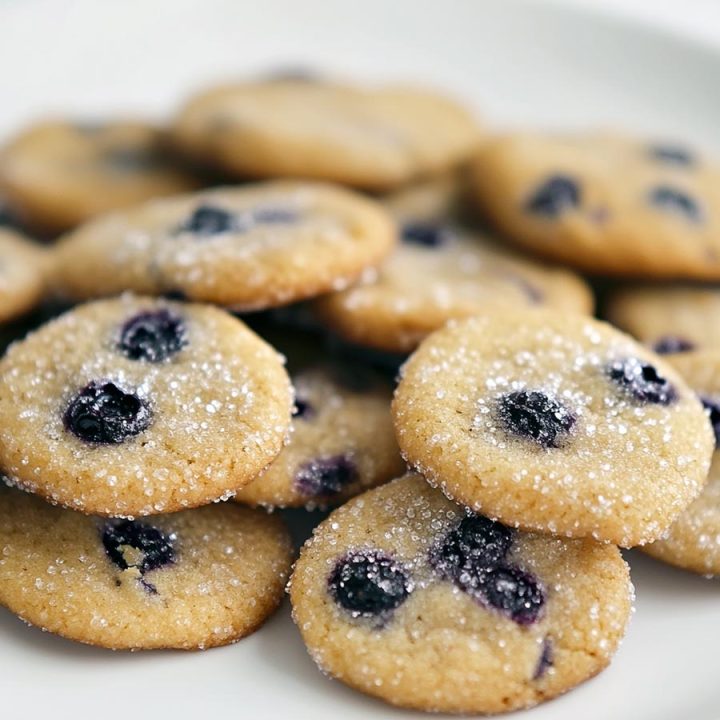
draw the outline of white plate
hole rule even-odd
[[[44,111],[68,112],[81,116],[122,110],[162,116],[182,97],[207,81],[272,66],[300,63],[370,78],[405,78],[429,81],[471,100],[492,122],[560,127],[618,124],[663,135],[677,136],[718,150],[720,54],[638,25],[556,6],[515,1],[407,0],[326,1],[312,0],[126,0],[122,2],[19,0],[0,3],[0,53],[2,57],[0,131],[6,131]],[[0,714],[4,717],[100,717],[109,712],[129,718],[265,717],[322,720],[417,717],[387,707],[320,676],[307,656],[285,606],[262,630],[235,646],[192,654],[167,652],[119,654],[77,645],[24,626],[8,613],[0,610]],[[692,576],[629,553],[638,594],[637,611],[627,639],[610,670],[565,697],[523,715],[531,720],[719,720],[720,704],[716,651],[720,644],[720,605],[718,584]]]

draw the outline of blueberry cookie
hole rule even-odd
[[[13,230],[0,226],[0,323],[4,323],[29,311],[41,301],[45,293],[50,265],[48,254]]]
[[[316,530],[301,552],[290,585],[294,618],[312,657],[323,671],[357,689],[403,707],[453,713],[496,713],[529,707],[559,695],[600,672],[609,663],[625,631],[631,610],[632,588],[627,567],[616,547],[587,540],[569,540],[519,532],[479,515],[466,513],[416,475],[409,475],[357,497],[332,513]]]
[[[668,361],[686,380],[697,393],[707,412],[715,437],[715,449],[707,483],[701,494],[678,518],[660,540],[642,547],[648,554],[673,565],[706,575],[720,575],[720,449],[720,356],[720,352],[714,350],[705,352],[693,352],[669,357]]]
[[[459,503],[512,526],[572,537],[590,537],[628,547],[656,540],[698,495],[705,483],[715,440],[702,405],[678,374],[658,357],[609,325],[576,315],[540,310],[523,312],[507,311],[450,324],[427,339],[404,367],[393,405],[399,445],[408,463]]]
[[[506,252],[481,235],[444,221],[408,220],[402,225],[400,247],[378,268],[377,273],[351,288],[319,298],[314,305],[318,316],[342,337],[352,342],[390,352],[410,352],[425,337],[451,319],[488,313],[503,307],[544,306],[591,314],[593,306],[592,292],[581,279],[569,271],[544,266]]]
[[[27,622],[70,639],[113,649],[151,649],[158,648],[201,649],[235,642],[258,628],[280,603],[293,558],[288,532],[278,517],[227,503],[141,520],[102,519],[51,506],[36,497],[5,487],[0,492],[0,602]]]
[[[512,242],[547,257],[593,273],[654,278],[720,279],[720,167],[712,165],[685,148],[673,145],[646,143],[626,137],[598,134],[576,135],[519,135],[505,136],[483,146],[474,165],[474,183],[476,199],[492,221]]]
[[[325,365],[306,368],[292,376],[295,393],[295,407],[290,442],[260,478],[241,489],[236,496],[237,500],[244,503],[274,507],[320,506],[338,503],[364,490],[385,482],[401,473],[405,466],[399,454],[390,412],[391,388],[376,377],[358,367]]]
[[[256,477],[280,452],[290,425],[292,391],[279,355],[234,317],[214,307],[126,297],[82,305],[47,324],[8,350],[0,365],[0,464],[12,483],[62,505],[93,514],[112,516],[142,516],[205,504],[229,496]]]
[[[420,176],[438,173],[468,158],[476,146],[479,130],[473,117],[462,107],[442,95],[405,87],[367,89],[328,82],[311,82],[291,79],[249,82],[209,89],[190,99],[176,118],[174,137],[178,146],[194,159],[213,165],[238,177],[298,177],[332,181],[362,188],[379,190],[394,187]]]
[[[720,350],[720,290],[710,287],[674,286],[648,286],[624,288],[613,293],[608,300],[605,312],[607,319],[618,327],[628,332],[661,354],[681,353],[699,350]]]
[[[0,185],[10,204],[28,225],[46,232],[59,232],[73,227],[98,214],[137,203],[150,198],[190,191],[199,186],[198,180],[185,169],[169,154],[163,132],[145,122],[119,121],[104,123],[76,123],[58,120],[38,123],[20,133],[0,151]]]
[[[260,309],[289,303],[348,285],[385,257],[395,243],[396,229],[389,216],[374,202],[342,188],[310,183],[276,182],[238,188],[226,188],[153,201],[91,221],[68,236],[58,247],[58,284],[67,297],[79,299],[117,293],[127,289],[146,294],[180,294],[189,299],[215,303],[244,310]]]

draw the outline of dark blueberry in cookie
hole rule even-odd
[[[661,162],[681,166],[690,166],[694,164],[695,159],[693,155],[687,148],[671,145],[654,145],[649,148],[649,154],[652,159]]]
[[[574,179],[563,175],[556,175],[547,179],[533,194],[526,203],[525,208],[528,212],[552,218],[556,217],[568,210],[578,207],[580,203],[580,187]]]
[[[700,398],[704,407],[709,414],[709,418],[715,434],[716,442],[716,447],[720,447],[720,399],[703,396]]]
[[[276,207],[261,207],[252,211],[251,216],[251,224],[289,224],[297,221],[298,217],[298,213],[288,208]]]
[[[124,520],[108,523],[104,528],[102,534],[102,540],[105,551],[111,561],[123,571],[131,567],[137,567],[142,574],[175,562],[175,553],[170,538],[151,525],[129,520]],[[139,555],[128,550],[128,548],[138,551]]]
[[[295,485],[300,492],[310,497],[332,495],[340,492],[348,485],[357,480],[357,468],[355,464],[349,457],[342,455],[316,459],[300,467],[295,476]]]
[[[512,531],[500,523],[479,515],[465,517],[460,524],[446,535],[441,542],[431,549],[429,559],[432,566],[446,578],[462,581],[463,572],[469,572],[474,578],[479,572],[495,567],[503,561],[512,544]]]
[[[77,437],[86,442],[102,444],[119,444],[129,438],[139,434],[149,427],[152,417],[149,406],[135,394],[126,392],[110,381],[94,381],[81,390],[71,401],[64,414],[64,426]]]
[[[668,405],[676,399],[677,394],[673,385],[658,373],[657,369],[652,365],[636,358],[632,357],[613,361],[608,368],[608,374],[611,379],[639,401],[664,405]]]
[[[681,215],[694,222],[700,221],[702,215],[700,207],[696,201],[686,193],[681,190],[666,186],[658,186],[650,191],[649,196],[649,202],[657,208]]]
[[[184,232],[193,233],[200,236],[209,236],[232,231],[236,229],[236,220],[233,214],[221,208],[209,205],[201,205],[195,209],[192,214],[179,229],[179,232]]]
[[[441,246],[448,240],[450,234],[447,228],[441,224],[429,222],[418,222],[406,222],[401,229],[401,240],[406,243],[420,246],[428,248],[433,248]]]
[[[499,417],[506,430],[515,435],[529,439],[544,448],[558,447],[564,436],[568,434],[576,422],[574,415],[558,401],[539,391],[516,391],[499,397],[498,410]]]
[[[552,641],[549,637],[545,637],[543,643],[539,659],[533,676],[533,680],[537,680],[541,678],[554,663],[554,647]]]
[[[337,562],[328,580],[328,589],[333,598],[340,606],[349,611],[356,617],[363,616],[376,616],[394,609],[401,605],[413,590],[413,585],[408,575],[401,565],[388,556],[378,551],[369,551],[352,552]]]
[[[118,348],[122,354],[130,359],[158,363],[168,359],[180,351],[187,343],[186,331],[183,319],[176,314],[167,310],[143,312],[128,320],[122,328]]]
[[[653,350],[659,354],[668,354],[692,351],[695,347],[694,343],[686,339],[675,336],[662,336],[653,346]]]
[[[313,406],[307,401],[299,397],[295,401],[295,406],[292,415],[294,418],[303,419],[310,419],[315,413]]]
[[[489,605],[505,613],[515,622],[522,625],[527,625],[537,621],[545,601],[544,593],[533,576],[517,568],[508,566],[494,569],[485,574],[481,590],[482,595]]]

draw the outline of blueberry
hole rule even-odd
[[[152,415],[148,405],[135,394],[126,392],[110,381],[93,381],[80,391],[69,404],[64,414],[64,426],[77,437],[86,442],[102,444],[118,444],[146,430],[151,423]]]
[[[251,224],[289,224],[297,221],[298,217],[297,212],[286,208],[278,207],[261,207],[252,211],[251,216]]]
[[[358,475],[355,463],[348,457],[344,455],[337,455],[313,460],[301,466],[295,474],[295,484],[298,490],[305,495],[312,497],[336,494],[340,492],[348,485],[356,480]]]
[[[670,354],[690,351],[695,348],[695,344],[687,339],[675,336],[664,336],[659,338],[653,346],[653,350],[659,354]]]
[[[379,551],[352,552],[338,561],[328,579],[328,589],[335,602],[356,617],[364,616],[369,617],[380,615],[395,609],[403,603],[413,590],[413,585],[407,573],[397,561]]]
[[[305,419],[311,418],[315,413],[313,406],[307,401],[298,397],[295,401],[295,406],[292,415],[294,418]]]
[[[102,534],[102,541],[106,554],[114,564],[122,570],[135,567],[143,574],[175,562],[175,552],[170,538],[153,526],[128,520],[110,522],[105,525]],[[129,547],[137,550],[143,556],[138,563],[129,562],[124,550]]]
[[[532,679],[537,680],[541,678],[554,663],[554,647],[552,641],[549,637],[546,637],[543,642],[540,656]]]
[[[481,589],[482,598],[492,607],[506,614],[515,622],[521,625],[531,624],[537,620],[545,602],[544,594],[538,583],[532,575],[512,566],[505,566],[491,570],[485,574]]]
[[[209,205],[201,205],[194,210],[192,214],[179,229],[179,232],[184,232],[193,233],[200,236],[211,236],[217,234],[229,232],[236,229],[236,220],[233,214],[221,208]]]
[[[173,312],[164,309],[155,311],[142,312],[129,319],[122,327],[118,348],[123,355],[132,360],[137,360],[158,363],[168,359],[180,351],[187,343],[186,329],[182,318]]]
[[[639,401],[664,405],[668,405],[675,401],[677,394],[672,384],[658,373],[657,369],[652,365],[633,357],[612,361],[607,371],[610,378],[632,396]]]
[[[495,567],[503,561],[509,550],[512,542],[512,531],[500,523],[479,515],[466,517],[437,544],[430,551],[430,564],[445,578],[454,580],[462,586],[466,583],[468,578],[473,578],[483,571]]]
[[[506,430],[511,433],[531,440],[543,448],[557,447],[564,436],[568,434],[576,422],[574,415],[558,401],[539,391],[517,391],[501,396],[498,400],[498,415]]]
[[[526,202],[525,207],[527,212],[552,218],[556,217],[568,210],[578,207],[580,203],[580,187],[574,179],[563,175],[556,175],[547,179]]]
[[[720,399],[708,397],[709,396],[701,396],[701,401],[704,407],[709,413],[709,418],[715,434],[716,442],[716,447],[720,448]]]
[[[420,246],[428,248],[435,248],[445,244],[449,237],[449,230],[441,224],[429,222],[418,222],[406,222],[401,229],[401,240],[406,243]]]
[[[667,186],[659,186],[652,189],[648,195],[649,203],[660,209],[681,215],[694,222],[700,222],[702,215],[700,207],[696,201],[683,191]]]
[[[694,155],[686,148],[670,145],[653,145],[648,150],[650,157],[655,160],[665,163],[681,166],[690,166],[694,164],[695,160]]]

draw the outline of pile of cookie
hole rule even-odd
[[[313,77],[280,75],[213,88],[192,98],[165,129],[127,119],[93,124],[54,119],[22,131],[0,148],[0,317],[5,350],[0,372],[0,602],[27,622],[74,640],[115,649],[204,648],[230,643],[256,630],[280,603],[287,583],[295,621],[313,659],[325,673],[392,704],[436,712],[491,713],[529,707],[571,689],[609,665],[632,613],[633,587],[619,548],[639,547],[664,561],[708,576],[720,572],[720,463],[713,455],[720,433],[720,335],[711,328],[720,314],[720,290],[676,283],[720,280],[720,170],[683,147],[603,134],[494,134],[457,102],[434,92],[398,86],[370,89]],[[285,521],[287,507],[329,510],[296,558]],[[612,325],[593,318],[596,291]],[[618,276],[648,283],[615,287]]]

